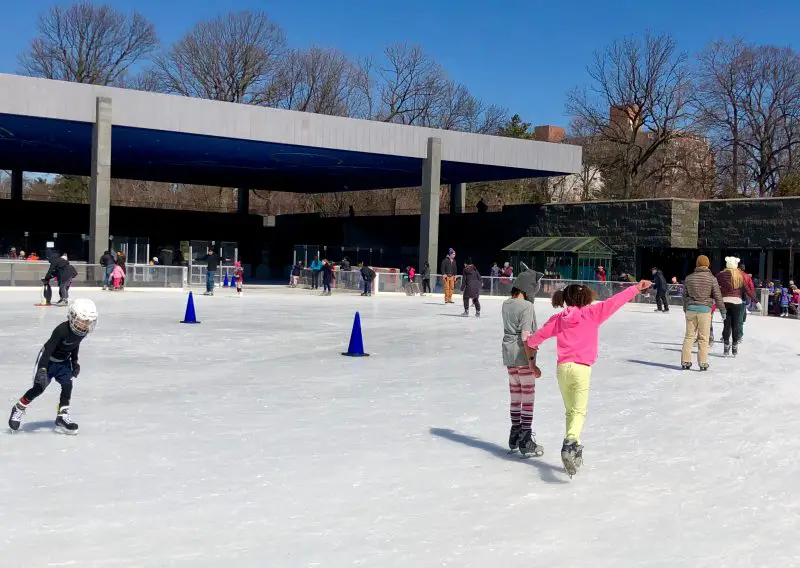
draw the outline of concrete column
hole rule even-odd
[[[110,196],[111,162],[112,106],[112,100],[108,97],[97,97],[95,123],[93,127],[90,192],[90,226],[89,263],[98,263],[99,258],[109,245],[110,223]]]
[[[716,274],[723,269],[723,264],[722,249],[716,249],[712,251],[711,265],[711,269],[714,274]]]
[[[23,174],[22,170],[12,170],[11,175],[11,199],[15,201],[21,201],[23,198]]]
[[[766,280],[773,280],[774,251],[773,250],[767,251],[767,255]]]
[[[766,253],[762,250],[759,255],[759,270],[758,275],[759,279],[763,281],[766,276]]]
[[[419,269],[422,270],[426,261],[430,263],[432,272],[436,272],[438,252],[440,185],[441,163],[441,138],[430,137],[427,143],[427,156],[423,163],[421,197],[420,239],[419,262]]]
[[[450,188],[450,214],[461,214],[465,212],[466,202],[466,183],[453,183]]]
[[[244,215],[249,214],[250,194],[250,188],[238,188],[238,203],[237,212]]]

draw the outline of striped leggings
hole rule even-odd
[[[507,367],[509,379],[510,401],[510,414],[512,426],[520,426],[521,430],[531,430],[532,428],[534,403],[535,399],[535,378],[531,370],[527,365],[522,367]]]

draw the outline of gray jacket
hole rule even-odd
[[[527,366],[529,362],[522,340],[523,332],[533,333],[538,329],[533,304],[519,296],[518,298],[510,298],[503,303],[501,310],[503,320],[504,332],[502,343],[503,364],[508,367],[513,366]]]

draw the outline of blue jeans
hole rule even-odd
[[[111,274],[113,271],[114,265],[108,265],[105,267],[105,271],[103,285],[107,287],[109,285],[109,281]]]
[[[215,277],[216,271],[207,271],[206,286],[207,292],[213,292],[215,285]]]

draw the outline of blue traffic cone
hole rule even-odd
[[[192,292],[190,290],[188,297],[184,320],[179,323],[190,324],[197,324],[201,323],[196,319],[196,315],[195,310]]]
[[[363,342],[359,312],[356,312],[347,353],[342,353],[342,355],[353,357],[360,357],[369,356],[369,354],[364,352]]]
[[[230,287],[227,271],[224,276],[223,287]]]

